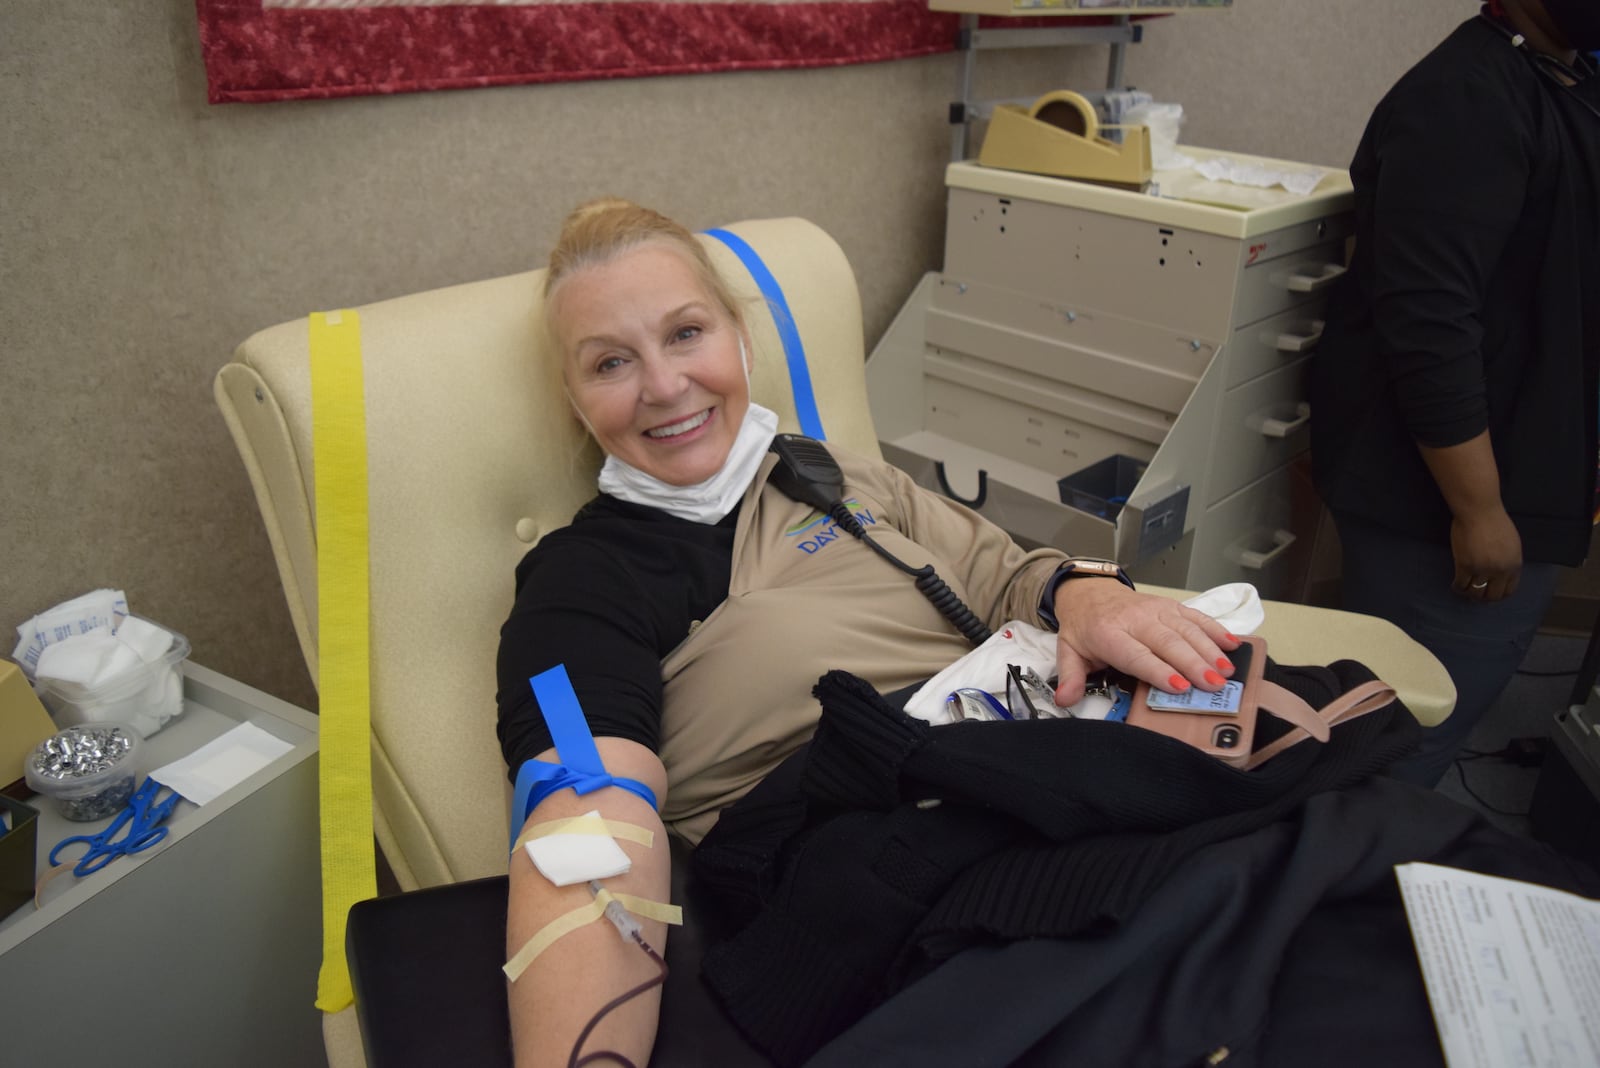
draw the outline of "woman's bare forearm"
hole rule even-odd
[[[521,1068],[568,1065],[582,1030],[608,1001],[660,974],[660,967],[636,944],[623,938],[614,925],[600,918],[561,937],[542,952],[508,989],[515,1063]],[[601,881],[607,889],[665,903],[670,891],[670,855],[664,827],[655,811],[640,797],[614,786],[581,796],[564,789],[543,800],[526,822],[532,825],[597,810],[604,818],[631,823],[655,834],[652,847],[618,839],[632,861],[631,871]],[[506,950],[508,960],[552,921],[595,900],[585,884],[557,888],[538,871],[521,848],[511,858]],[[646,1064],[653,1046],[659,1014],[659,986],[609,1012],[584,1041],[578,1056],[604,1049],[621,1054],[637,1065]],[[666,792],[666,775],[658,758],[642,745],[620,739],[599,737],[595,742],[609,773],[645,782],[663,799]],[[645,940],[660,954],[665,951],[666,925],[639,917]],[[555,760],[553,751],[541,758]]]

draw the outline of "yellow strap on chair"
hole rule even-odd
[[[319,775],[323,919],[323,956],[316,1005],[325,1012],[338,1012],[353,1003],[353,993],[344,946],[346,918],[352,904],[376,895],[371,778],[369,639],[368,502],[366,435],[359,315],[351,310],[311,314],[309,332],[313,427],[314,490],[316,509],[319,673]]]

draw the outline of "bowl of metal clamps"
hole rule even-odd
[[[70,727],[41,742],[26,759],[25,778],[29,788],[54,800],[65,819],[90,822],[111,816],[124,807],[134,792],[137,776],[137,759],[142,742],[138,733],[130,727],[115,722]]]

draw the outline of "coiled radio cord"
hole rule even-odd
[[[992,635],[992,631],[960,599],[936,573],[931,563],[915,569],[901,561],[871,538],[843,501],[836,501],[829,509],[828,514],[835,524],[863,542],[882,557],[907,574],[913,576],[917,587],[946,619],[974,646],[980,645]]]

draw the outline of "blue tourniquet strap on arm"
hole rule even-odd
[[[604,767],[564,665],[558,665],[529,679],[561,764],[531,759],[524,762],[517,774],[511,812],[511,850],[528,815],[544,798],[561,789],[570,788],[583,795],[607,786],[616,786],[638,795],[654,808],[658,808],[656,796],[647,785],[632,779],[610,775]]]

